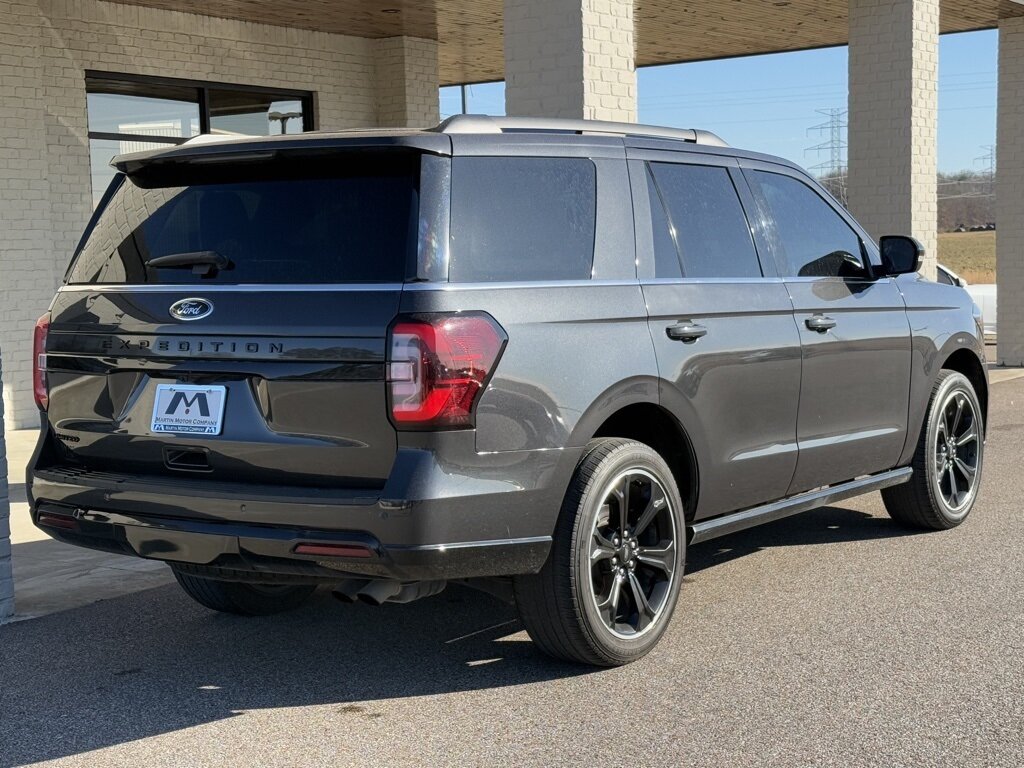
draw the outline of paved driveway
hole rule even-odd
[[[1024,466],[1024,378],[996,384],[981,505],[962,529],[938,534],[910,534],[887,520],[875,495],[694,547],[681,608],[660,647],[645,660],[621,670],[597,671],[551,662],[535,654],[509,608],[471,591],[452,588],[435,598],[404,606],[344,606],[324,595],[294,615],[247,620],[213,614],[194,605],[170,585],[0,628],[0,767],[53,759],[56,765],[195,766],[357,765],[1018,766],[1024,764]]]

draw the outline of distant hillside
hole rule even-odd
[[[962,171],[954,174],[939,174],[937,181],[938,205],[938,228],[939,232],[967,231],[990,228],[995,221],[995,206],[994,183],[990,175],[969,171]],[[817,178],[842,204],[847,205],[847,188],[845,170],[842,174],[823,174]]]

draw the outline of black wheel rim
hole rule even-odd
[[[959,517],[966,513],[974,496],[978,481],[981,447],[980,421],[973,401],[962,391],[958,389],[949,393],[942,402],[937,425],[934,448],[935,464],[934,490],[941,498],[950,514]]]
[[[606,629],[618,638],[633,639],[655,628],[665,611],[677,576],[678,543],[675,519],[670,499],[660,481],[646,470],[634,469],[619,474],[606,487],[594,518],[590,543],[590,590],[593,603]]]

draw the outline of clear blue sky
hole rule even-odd
[[[713,130],[733,145],[783,156],[810,168],[828,158],[805,150],[828,139],[826,135],[808,130],[828,119],[815,110],[847,107],[847,49],[839,48],[645,68],[638,70],[639,118],[641,122]],[[994,145],[997,66],[997,33],[993,31],[941,36],[939,99],[939,167],[941,171],[986,170],[983,145]],[[470,86],[468,112],[504,114],[504,83]],[[441,113],[446,116],[460,111],[459,88],[442,88]]]

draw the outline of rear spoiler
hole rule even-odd
[[[315,157],[355,150],[370,151],[402,149],[444,155],[451,155],[451,138],[437,133],[398,131],[393,133],[373,132],[360,132],[325,134],[302,134],[268,137],[223,138],[212,140],[205,136],[168,148],[162,148],[118,155],[112,159],[111,166],[120,172],[132,177],[160,168],[273,161],[277,159],[295,159]]]

